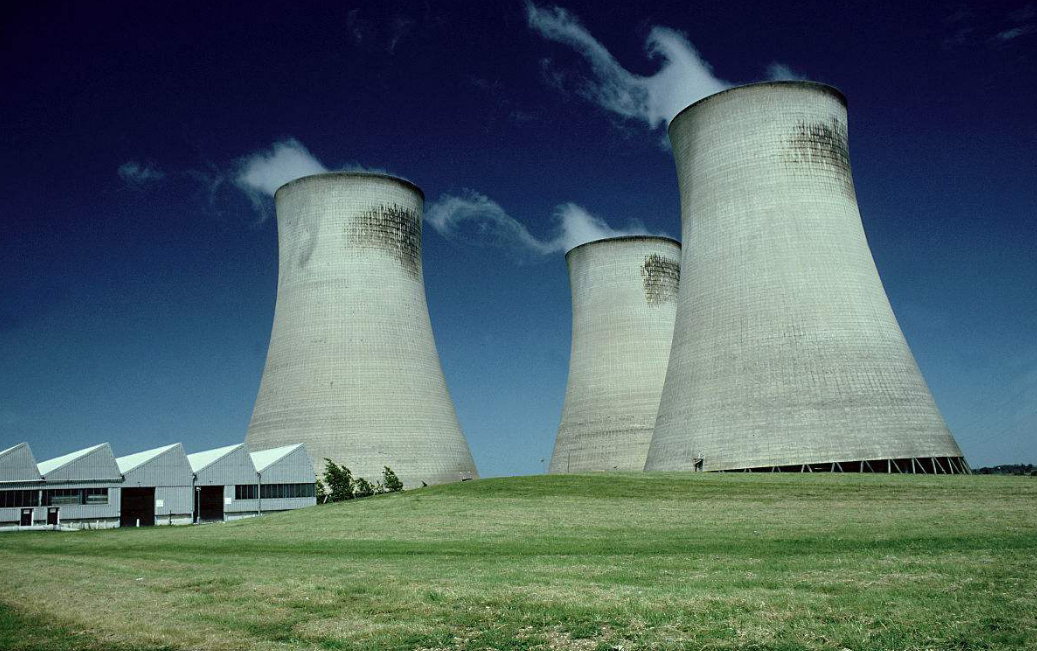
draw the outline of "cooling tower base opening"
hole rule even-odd
[[[767,466],[723,470],[717,472],[790,472],[794,473],[827,472],[900,474],[972,474],[972,470],[963,457],[924,457],[922,458],[907,458],[816,463]]]

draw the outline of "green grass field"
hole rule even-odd
[[[621,474],[494,479],[430,488],[226,524],[193,527],[0,534],[0,649],[1004,649],[1037,648],[1037,481],[1027,477],[744,474]]]

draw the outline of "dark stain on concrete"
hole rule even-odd
[[[357,246],[375,249],[385,252],[398,261],[411,276],[418,277],[420,273],[421,257],[421,225],[418,215],[394,203],[375,207],[361,214],[347,227],[348,235]]]
[[[641,268],[641,272],[646,300],[649,305],[655,305],[673,302],[677,296],[680,278],[680,266],[678,261],[654,253],[646,256]]]
[[[828,173],[842,178],[846,190],[852,195],[853,188],[848,147],[848,138],[846,124],[834,118],[827,122],[800,122],[787,140],[787,147],[784,153],[784,160],[794,168],[803,166],[804,172],[821,169]]]

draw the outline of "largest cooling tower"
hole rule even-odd
[[[632,236],[595,241],[575,247],[566,254],[572,294],[573,316],[572,348],[563,414],[550,467],[552,473],[643,469],[656,418],[672,338],[679,278],[680,243],[666,237]]]
[[[416,185],[391,176],[361,173],[329,173],[300,178],[281,187],[275,194],[279,242],[279,273],[276,307],[267,360],[246,441],[253,451],[304,442],[319,473],[326,457],[353,470],[354,475],[376,480],[389,465],[408,486],[449,482],[476,476],[473,458],[462,433],[444,379],[431,328],[424,287],[421,254],[421,219],[424,195]]]
[[[845,98],[837,89],[809,82],[776,82],[743,86],[712,95],[686,108],[670,123],[669,132],[676,163],[682,206],[682,273],[672,351],[646,470],[687,469],[720,470],[753,469],[965,472],[969,471],[930,394],[891,309],[864,234],[850,171]]]

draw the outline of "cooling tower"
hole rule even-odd
[[[362,173],[329,173],[300,178],[284,185],[275,193],[279,249],[279,279],[274,319],[267,360],[246,441],[253,451],[304,442],[320,474],[326,457],[372,481],[380,479],[384,466],[390,466],[407,486],[457,481],[477,475],[472,456],[462,433],[445,382],[431,328],[424,287],[421,254],[421,219],[424,195],[416,185],[391,176]]]
[[[926,472],[969,472],[960,450],[944,423],[893,314],[865,238],[850,171],[845,97],[835,88],[808,82],[776,82],[750,85],[720,92],[689,106],[670,122],[669,132],[676,163],[682,206],[682,271],[673,344],[646,470],[828,470]]]
[[[572,294],[573,320],[572,345],[565,403],[550,467],[552,473],[643,469],[656,419],[672,338],[680,271],[680,244],[670,238],[635,236],[599,240],[575,247],[566,254]]]

